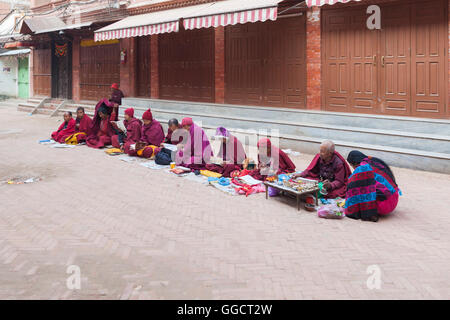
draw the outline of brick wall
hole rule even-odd
[[[151,72],[151,98],[159,99],[159,56],[158,35],[152,35],[150,38],[151,43],[150,46],[150,56],[151,54],[150,60],[151,68],[150,66]]]
[[[215,103],[225,103],[225,51],[224,53],[225,47],[225,31],[224,27],[215,28]]]
[[[306,30],[307,34],[306,56],[307,62],[307,109],[321,110],[321,31],[320,8],[311,8],[313,9],[308,9],[307,14]]]

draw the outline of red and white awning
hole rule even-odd
[[[263,22],[269,20],[273,21],[277,19],[278,8],[277,7],[282,0],[248,0],[244,2],[241,0],[224,0],[226,1],[215,2],[211,5],[203,10],[195,13],[191,16],[185,16],[183,23],[185,29],[188,30],[196,29],[231,25],[242,24],[250,22]]]
[[[308,7],[316,6],[331,5],[335,4],[336,3],[347,3],[351,1],[363,1],[361,0],[306,0],[306,3]]]
[[[178,8],[168,10],[153,12],[146,14],[130,16],[110,25],[95,31],[94,40],[99,41],[127,38],[165,33],[178,32],[179,30],[179,22],[184,16],[201,10],[212,5],[210,4],[203,4],[200,5]]]

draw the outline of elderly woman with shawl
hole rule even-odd
[[[209,139],[203,129],[195,124],[191,118],[183,118],[181,125],[188,134],[186,138],[183,137],[183,145],[182,150],[179,150],[176,155],[176,165],[186,167],[192,170],[202,170],[206,168],[206,164],[210,162],[210,159],[213,154]]]
[[[258,168],[250,172],[250,175],[254,178],[258,180],[265,180],[269,175],[276,174],[282,174],[291,173],[295,172],[295,165],[285,152],[280,149],[276,147],[271,143],[270,139],[264,138],[259,140],[257,144],[258,150]]]
[[[217,164],[207,164],[206,169],[222,174],[225,177],[230,177],[231,172],[238,170],[242,170],[243,163],[246,158],[246,154],[243,146],[241,142],[224,127],[217,128],[215,138],[221,140],[220,149],[216,157],[220,159],[224,162],[221,165]]]
[[[376,158],[367,156],[359,151],[351,151],[346,159],[354,169],[353,173],[350,177],[348,182],[346,194],[345,210],[346,216],[350,218],[376,222],[380,216],[386,215],[394,211],[398,203],[400,192],[394,176],[389,166],[383,160]]]

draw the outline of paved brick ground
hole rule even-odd
[[[262,194],[249,197],[230,197],[210,187],[109,157],[101,151],[80,147],[73,149],[54,149],[37,144],[37,140],[46,138],[61,120],[38,115],[30,116],[10,108],[0,108],[0,181],[10,177],[39,175],[44,179],[40,182],[26,185],[0,185],[0,299],[79,299],[170,299],[174,298],[237,299],[251,298],[296,299],[344,298],[373,299],[425,299],[450,298],[450,213],[449,206],[450,176],[394,168],[399,183],[404,193],[396,213],[376,224],[347,219],[340,221],[323,220],[305,211],[297,212],[293,201],[281,199],[265,200]],[[68,290],[66,284],[68,265],[79,265],[82,277],[80,290]],[[368,290],[366,268],[374,264],[381,268],[381,290]],[[313,156],[304,155],[294,160],[301,169]]]

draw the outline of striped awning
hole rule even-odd
[[[347,3],[351,1],[363,1],[361,0],[306,0],[306,3],[308,7],[319,6],[328,5],[332,5],[336,3]]]
[[[201,11],[195,12],[193,15],[184,17],[183,25],[186,30],[232,25],[248,23],[249,22],[263,22],[269,20],[273,21],[277,19],[278,5],[282,0],[249,0],[245,1],[239,0],[225,0],[223,1],[215,2]]]
[[[184,16],[201,10],[211,5],[212,4],[204,4],[200,5],[178,8],[168,10],[153,12],[146,14],[130,16],[117,22],[95,31],[94,40],[97,41],[101,41],[150,35],[165,33],[178,32],[179,30],[179,22]]]

